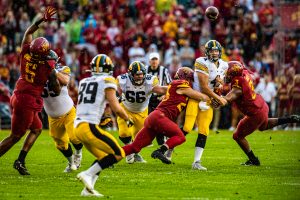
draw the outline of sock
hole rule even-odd
[[[204,148],[199,147],[195,147],[194,162],[199,162],[201,159],[204,149]]]
[[[25,159],[27,155],[28,152],[27,152],[23,150],[21,150],[19,155],[18,159],[21,163],[25,163]]]
[[[73,156],[68,156],[70,157],[66,157],[69,163],[69,164],[73,164],[74,163],[74,159]]]
[[[72,143],[74,148],[78,151],[82,152],[80,150],[82,149],[83,145],[82,143],[76,144]]]
[[[256,160],[257,159],[252,150],[249,150],[251,151],[247,153],[248,158],[251,160]]]
[[[102,170],[102,169],[98,162],[97,162],[94,164],[88,169],[86,171],[89,175],[94,176]]]
[[[166,145],[162,145],[159,149],[163,154],[168,150],[168,147]]]
[[[75,153],[77,155],[83,154],[82,153],[82,149],[77,150],[76,148]]]
[[[290,117],[280,117],[282,118],[278,118],[278,124],[276,125],[280,125],[290,123],[292,122]]]
[[[105,169],[118,162],[114,155],[112,154],[110,154],[108,155],[101,160],[99,161],[98,162],[101,168],[101,169]]]
[[[63,155],[67,158],[72,156],[73,152],[70,144],[68,144],[68,149],[67,150],[63,150],[59,149]]]

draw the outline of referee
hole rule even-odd
[[[149,66],[146,66],[147,74],[151,74],[157,76],[157,77],[159,81],[159,85],[162,86],[169,85],[172,80],[168,70],[166,67],[159,65],[160,63],[160,57],[158,53],[157,52],[153,52],[149,54]],[[148,114],[155,110],[156,106],[157,107],[161,100],[162,96],[155,93],[153,93],[150,98],[150,101],[148,107]],[[159,145],[163,145],[165,141],[164,138],[164,136],[160,134],[157,134],[156,138],[157,142]]]

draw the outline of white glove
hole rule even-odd
[[[205,111],[209,109],[210,107],[210,105],[209,107],[205,101],[200,101],[199,103],[199,107],[201,111]]]

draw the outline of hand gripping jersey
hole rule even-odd
[[[263,99],[260,95],[255,93],[254,89],[253,82],[250,75],[247,70],[243,70],[243,75],[238,77],[234,77],[231,82],[231,87],[235,87],[241,89],[243,94],[235,101],[240,111],[245,115],[251,116],[259,112],[265,103]]]
[[[200,91],[200,87],[198,78],[196,72],[199,72],[205,74],[209,76],[209,88],[214,89],[214,84],[215,80],[217,77],[218,76],[223,80],[225,75],[226,69],[227,71],[228,66],[227,62],[222,61],[224,60],[219,59],[219,67],[217,67],[215,63],[210,61],[208,58],[204,57],[200,57],[196,59],[195,64],[195,71],[194,76],[193,89]]]
[[[46,112],[50,117],[55,118],[60,117],[64,115],[70,111],[73,106],[73,102],[71,98],[68,93],[68,88],[67,86],[63,86],[59,95],[55,94],[54,92],[49,90],[48,85],[48,81],[44,88],[44,90],[42,96],[44,99],[44,107]],[[64,66],[56,69],[59,71],[65,73],[69,75],[70,75],[70,68],[66,66]]]
[[[133,85],[130,79],[129,78],[128,73],[120,75],[117,78],[118,84],[122,91],[122,98],[124,106],[131,112],[136,113],[143,112],[148,106],[150,97],[151,97],[153,87],[159,85],[159,82],[157,77],[149,74],[146,74],[144,83],[140,86]]]
[[[184,95],[178,94],[176,92],[177,89],[182,88],[187,88],[191,87],[189,82],[184,80],[173,80],[169,86],[166,94],[165,97],[156,109],[161,111],[162,112],[170,119],[175,122],[182,109],[185,108],[188,100],[188,97]]]
[[[76,118],[74,124],[76,128],[81,122],[87,122],[92,124],[96,124],[98,125],[104,112],[106,105],[107,101],[105,98],[105,88],[112,88],[117,90],[117,84],[115,79],[111,76],[103,74],[96,74],[91,77],[81,80],[79,86],[78,104],[77,105]]]
[[[49,75],[54,68],[55,66],[55,61],[53,60],[46,61],[44,60],[37,60],[32,58],[29,51],[29,44],[25,44],[23,48],[20,55],[21,63],[21,70],[20,68],[21,75],[16,84],[15,92],[18,93],[24,93],[32,95],[40,98]]]

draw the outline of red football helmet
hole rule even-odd
[[[191,69],[187,67],[180,67],[177,71],[174,77],[176,79],[182,80],[186,80],[190,82],[193,82],[194,80],[194,71]]]
[[[35,39],[30,43],[30,50],[31,56],[33,56],[35,58],[46,58],[50,51],[50,44],[46,38],[42,37],[39,37]]]
[[[244,68],[242,64],[240,62],[236,61],[231,61],[229,62],[228,63],[229,67],[228,68],[225,75],[225,81],[226,83],[230,83],[233,77],[240,76],[242,76]]]

